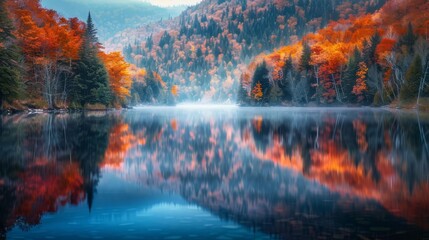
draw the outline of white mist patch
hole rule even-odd
[[[171,0],[143,0],[143,2],[148,2],[152,4],[153,5],[161,7],[165,7],[182,6],[190,6],[195,5],[201,2],[201,0],[183,0],[179,1]]]
[[[203,110],[212,109],[223,109],[221,110],[230,109],[234,109],[239,107],[238,105],[230,104],[207,104],[189,103],[183,103],[177,105],[176,108],[183,109],[199,109]]]

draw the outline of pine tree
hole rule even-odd
[[[243,79],[241,79],[239,85],[239,87],[237,97],[237,102],[240,104],[244,104],[248,103],[249,97],[248,98],[248,93],[244,86],[243,85]]]
[[[358,48],[355,48],[353,54],[349,60],[346,71],[345,71],[343,79],[343,88],[345,95],[344,94],[345,99],[344,100],[345,102],[350,103],[355,102],[356,98],[354,94],[352,93],[354,85],[355,85],[359,68],[359,64],[362,60],[362,57],[360,52]]]
[[[91,13],[89,12],[86,25],[85,38],[86,39],[88,43],[93,44],[93,46],[95,46],[100,47],[97,35],[97,31],[93,22],[91,15]]]
[[[101,103],[105,105],[109,104],[111,100],[111,93],[109,85],[109,81],[107,72],[103,64],[98,55],[99,49],[101,47],[96,36],[96,30],[89,13],[82,46],[80,52],[80,59],[78,62],[77,69],[76,84],[73,85],[78,88],[74,92],[73,101],[80,103],[83,106],[88,103],[92,104],[97,103]]]
[[[423,73],[422,68],[422,61],[420,55],[417,54],[408,70],[407,70],[405,78],[405,83],[402,87],[400,93],[400,99],[403,100],[407,100],[412,99],[417,97],[421,78]]]
[[[282,89],[276,84],[274,84],[271,89],[269,97],[270,99],[270,103],[275,104],[279,104],[281,102],[283,95]]]
[[[292,58],[290,55],[289,58],[287,58],[283,67],[282,68],[282,75],[283,73],[282,79],[279,84],[279,86],[282,91],[282,99],[288,101],[292,100],[291,83],[290,81],[293,80],[289,78],[293,71],[293,67]]]
[[[252,89],[254,89],[258,83],[261,85],[261,90],[263,94],[262,98],[260,99],[264,102],[268,102],[269,98],[269,94],[271,90],[271,86],[269,78],[269,72],[267,68],[267,67],[265,60],[262,64],[258,65],[255,71],[252,81]]]
[[[151,51],[154,43],[153,42],[153,38],[151,34],[147,39],[146,43],[146,47],[147,47],[149,51]]]
[[[17,98],[20,94],[22,87],[20,82],[21,72],[19,66],[19,61],[21,57],[18,48],[15,43],[15,38],[13,34],[13,26],[5,6],[7,0],[0,0],[0,109],[3,101],[11,101]]]
[[[303,45],[303,49],[299,64],[299,70],[302,71],[309,71],[311,68],[311,63],[310,65],[311,57],[311,49],[308,43],[304,42]]]
[[[381,41],[381,36],[380,36],[377,31],[370,39],[370,42],[364,41],[363,58],[368,67],[376,63],[376,50]]]
[[[412,54],[414,51],[413,47],[417,39],[417,37],[414,33],[413,27],[411,23],[408,24],[407,33],[403,36],[402,36],[399,42],[400,42],[400,45],[402,45],[406,46],[408,53]]]

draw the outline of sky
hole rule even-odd
[[[163,7],[183,6],[185,5],[187,6],[194,5],[202,1],[203,0],[68,0],[68,2],[74,2],[95,3],[101,3],[105,4],[112,3],[121,3],[142,2],[147,2],[153,5]]]
[[[194,5],[202,1],[200,0],[143,0],[157,6],[166,7],[181,5]]]

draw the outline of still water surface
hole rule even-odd
[[[362,109],[212,108],[164,108],[160,107],[108,113],[46,114],[26,114],[0,117],[0,239],[263,239],[429,239],[429,117],[410,113],[391,112],[384,110]]]

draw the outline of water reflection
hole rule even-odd
[[[117,113],[99,113],[64,115],[18,115],[2,117],[0,129],[1,158],[0,203],[0,223],[4,234],[17,225],[24,229],[39,224],[43,214],[57,211],[59,207],[86,201],[90,211],[102,170],[112,172],[127,183],[179,195],[189,203],[199,206],[224,220],[231,220],[246,228],[258,230],[279,238],[299,239],[320,237],[401,239],[405,237],[422,238],[429,236],[429,162],[427,140],[429,136],[429,121],[425,118],[411,114],[392,113],[381,110],[344,111],[303,109],[284,111],[276,109],[238,109],[201,111],[197,109],[154,108]]]

